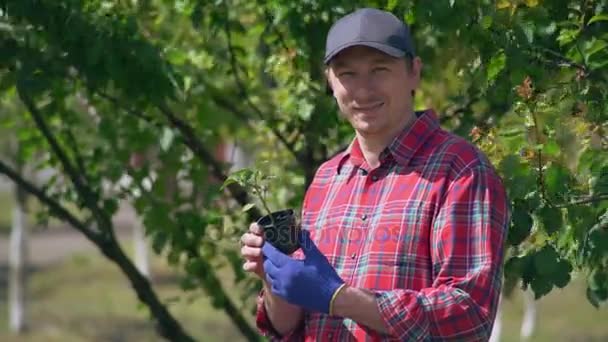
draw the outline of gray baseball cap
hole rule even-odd
[[[406,55],[415,56],[415,51],[409,28],[404,22],[389,12],[371,8],[362,8],[351,13],[339,19],[330,29],[327,36],[324,63],[328,64],[333,57],[346,48],[358,45],[362,45],[374,48],[394,57],[402,57]]]

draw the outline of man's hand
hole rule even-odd
[[[344,282],[336,272],[325,256],[320,252],[312,241],[307,231],[302,230],[300,236],[300,245],[304,253],[305,259],[299,260],[289,257],[278,250],[269,243],[265,243],[262,248],[264,256],[264,269],[266,273],[266,280],[274,294],[291,303],[313,311],[329,313],[331,299],[335,292],[343,286]]]
[[[264,238],[263,229],[254,222],[249,226],[249,231],[241,236],[241,255],[244,259],[243,269],[247,272],[252,272],[264,280],[264,287],[265,291],[264,298],[264,305],[266,309],[268,317],[274,329],[281,335],[286,335],[295,330],[300,324],[303,318],[303,311],[301,308],[289,303],[282,299],[272,294],[268,283],[265,279],[265,275],[263,261],[262,247],[264,244]]]
[[[251,272],[257,274],[263,281],[265,277],[264,273],[262,251],[262,247],[264,243],[263,229],[255,223],[252,223],[249,228],[249,231],[242,235],[241,240],[242,245],[241,254],[245,260],[242,268],[247,272]]]

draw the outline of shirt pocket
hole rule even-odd
[[[397,288],[419,289],[432,283],[431,274],[432,270],[429,250],[430,210],[421,201],[402,201],[401,204],[393,203],[385,206],[381,212],[380,216],[372,226],[369,232],[371,236],[360,257],[360,264],[367,268],[366,275],[362,280],[361,285],[370,289],[383,290],[389,290]]]

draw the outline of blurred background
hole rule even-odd
[[[416,94],[416,109],[435,108],[444,127],[473,142],[486,153],[503,178],[511,201],[512,219],[506,243],[504,293],[491,341],[608,341],[608,20],[608,1],[538,0],[413,1],[273,0],[164,1],[160,0],[0,0],[0,341],[261,341],[254,324],[255,297],[261,286],[258,280],[242,271],[238,239],[251,222],[271,209],[300,208],[302,197],[318,166],[352,141],[352,128],[339,117],[333,98],[325,93],[322,59],[326,34],[335,19],[355,9],[366,6],[387,9],[410,24],[424,68],[422,86]]]

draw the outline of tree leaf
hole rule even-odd
[[[552,290],[553,286],[552,282],[547,278],[543,277],[537,277],[530,282],[531,286],[535,296],[536,301],[537,300],[549,293]]]
[[[558,40],[560,46],[563,46],[568,44],[572,42],[577,38],[580,33],[581,32],[577,29],[562,29],[557,39],[557,42]]]
[[[553,247],[547,245],[534,255],[534,262],[537,273],[542,276],[548,276],[554,273],[558,270],[558,266],[559,256]]]
[[[608,166],[603,166],[600,170],[596,178],[595,179],[593,186],[591,190],[592,194],[608,194]]]
[[[533,224],[533,220],[527,208],[521,201],[516,201],[513,207],[513,211],[511,225],[508,234],[508,243],[513,246],[516,246],[523,242],[529,235]]]
[[[393,11],[396,7],[398,3],[398,0],[389,0],[386,6],[386,10],[390,12],[391,11]]]
[[[490,83],[492,83],[506,66],[506,61],[507,57],[503,50],[501,50],[491,58],[488,64],[487,71],[487,78]]]
[[[567,261],[563,259],[559,261],[558,266],[553,275],[553,281],[555,285],[559,288],[564,288],[570,282],[571,278],[570,274],[573,270],[571,264]]]
[[[539,2],[539,0],[525,0],[525,4],[529,7],[534,7],[538,6]]]
[[[588,20],[588,25],[596,22],[603,21],[608,21],[608,14],[599,14],[590,18],[589,22]]]
[[[255,203],[249,203],[244,206],[243,205],[242,212],[246,212],[250,210],[254,207],[255,207]]]
[[[560,230],[563,226],[563,220],[561,211],[559,209],[548,206],[542,206],[537,212],[537,217],[540,221],[545,231],[549,234],[555,233]]]

